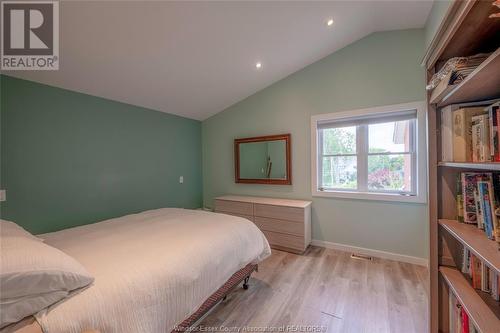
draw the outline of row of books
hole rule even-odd
[[[462,305],[453,293],[449,293],[449,333],[479,333],[479,331],[469,319],[469,315],[464,309]]]
[[[500,102],[496,102],[488,105],[477,105],[478,103],[471,104],[476,106],[456,105],[450,105],[443,108],[441,114],[441,123],[442,161],[447,162],[500,162],[499,130],[500,118]]]
[[[464,309],[462,305],[453,293],[449,293],[449,333],[479,333],[479,331],[469,319],[469,315]]]
[[[500,290],[499,286],[500,280],[500,275],[493,269],[492,269],[480,259],[473,254],[470,250],[464,247],[463,252],[463,257],[461,271],[471,279],[473,288],[480,290],[491,295],[492,298],[496,301],[500,301]]]
[[[484,232],[487,237],[500,243],[500,172],[461,172],[457,178],[457,197],[456,195],[458,221],[475,225]]]

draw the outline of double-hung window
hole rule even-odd
[[[407,103],[409,104],[382,107],[316,116],[312,116],[313,148],[313,176],[312,180],[313,195],[396,201],[425,202],[425,140],[418,132],[425,133],[425,115],[422,103]]]

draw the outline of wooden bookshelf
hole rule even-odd
[[[494,171],[500,171],[500,162],[439,162],[438,165],[439,167],[443,167],[463,169],[479,170]]]
[[[468,314],[470,319],[481,333],[498,333],[500,328],[500,320],[492,309],[486,305],[484,301],[470,285],[466,278],[456,269],[448,267],[441,266],[439,270],[442,276],[453,293],[462,305]]]
[[[442,98],[442,100],[437,103],[439,107],[451,104],[456,104],[465,102],[478,101],[497,97],[500,93],[500,65],[500,47],[494,52],[488,58],[460,83],[458,84]]]
[[[500,252],[497,242],[487,239],[483,231],[478,229],[475,225],[470,225],[459,222],[455,220],[439,219],[439,223],[442,227],[471,251],[475,255],[486,263],[493,269],[500,273]]]
[[[430,333],[450,332],[449,305],[449,294],[453,293],[469,315],[471,321],[481,333],[500,332],[500,302],[495,301],[489,294],[472,288],[471,281],[460,272],[456,266],[460,268],[464,247],[495,271],[500,272],[500,254],[497,243],[488,239],[484,233],[476,227],[458,222],[456,214],[457,176],[463,171],[500,171],[500,163],[444,162],[440,161],[441,152],[440,131],[441,108],[445,105],[467,103],[500,98],[500,19],[493,19],[488,17],[498,9],[491,5],[493,1],[467,0],[455,0],[450,6],[444,18],[427,50],[422,63],[427,72],[427,82],[441,69],[448,59],[455,57],[471,56],[480,53],[492,53],[476,69],[460,83],[447,89],[436,101],[430,102],[431,92],[427,95],[428,114],[429,182],[429,232],[430,248],[429,263],[430,285]]]

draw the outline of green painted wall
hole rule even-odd
[[[438,29],[448,9],[453,2],[452,0],[435,0],[430,12],[427,18],[425,26],[425,43],[426,47],[429,45]]]
[[[74,92],[47,86],[1,75],[1,188],[7,189],[7,201],[1,204],[1,217],[12,220],[35,233],[47,232],[159,207],[178,207],[193,208],[200,207],[202,202],[201,141],[201,122]],[[179,184],[178,178],[184,175],[184,184]]]
[[[342,49],[323,59],[299,71],[204,121],[202,125],[204,202],[205,206],[212,207],[214,197],[227,193],[306,199],[313,200],[312,218],[314,239],[391,252],[423,258],[427,258],[428,238],[427,205],[311,197],[310,180],[310,119],[310,115],[422,100],[426,99],[424,73],[420,63],[424,50],[424,29],[375,33]],[[233,138],[276,134],[288,132],[292,134],[293,186],[283,186],[235,184],[233,177]]]

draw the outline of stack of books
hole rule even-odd
[[[457,62],[453,67],[451,71],[452,73],[450,80],[450,84],[454,85],[459,83],[462,81],[480,65],[490,54],[483,53],[464,58],[459,58],[464,60]]]
[[[500,243],[500,173],[482,172],[461,172],[457,178],[457,217],[460,222],[476,225],[479,229],[484,231],[485,235],[490,239],[495,240]]]
[[[483,261],[478,258],[465,247],[463,250],[463,257],[461,271],[471,279],[473,288],[477,289],[489,294],[496,301],[500,301],[500,291],[499,287],[500,279],[500,275],[496,273],[496,271],[487,266]]]
[[[499,132],[500,116],[500,101],[487,106],[474,106],[466,107],[458,105],[450,105],[442,109],[441,116],[441,134],[442,150],[441,158],[443,162],[500,162]]]
[[[461,82],[479,66],[490,55],[483,53],[482,54],[478,54],[468,57],[457,57],[449,59],[439,71],[435,74],[433,76],[426,87],[427,90],[432,91],[430,99],[431,103],[439,102],[453,87]]]

